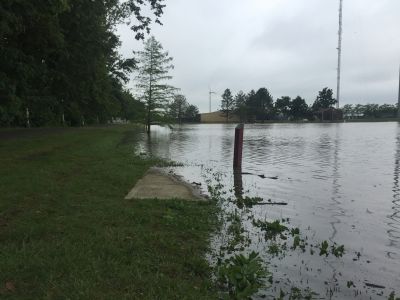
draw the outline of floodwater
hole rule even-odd
[[[309,288],[318,293],[317,299],[387,299],[392,290],[399,296],[400,288],[400,123],[384,123],[293,124],[265,124],[245,125],[242,175],[234,176],[232,167],[235,124],[201,124],[177,126],[173,129],[155,128],[149,137],[144,134],[135,142],[140,152],[183,163],[183,167],[175,167],[174,171],[184,177],[187,181],[201,183],[203,191],[207,192],[207,180],[215,173],[220,174],[227,193],[237,194],[238,190],[243,190],[244,196],[260,196],[266,201],[288,203],[284,206],[272,205],[254,206],[251,212],[256,219],[267,220],[290,218],[290,226],[298,227],[309,243],[317,244],[325,240],[345,247],[345,255],[340,258],[331,255],[327,257],[296,251],[277,257],[268,257],[266,245],[255,232],[248,233],[255,242],[249,247],[258,251],[270,263],[268,267],[274,274],[274,286],[264,293],[270,296],[281,288],[298,287],[302,289]],[[221,244],[217,236],[214,241],[214,248]],[[372,283],[383,287],[369,287],[364,283]],[[348,288],[350,280],[355,285]]]

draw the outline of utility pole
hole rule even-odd
[[[338,0],[340,1],[339,6],[339,21],[338,40],[338,46],[337,48],[338,52],[338,56],[337,75],[337,88],[336,97],[337,99],[336,108],[339,108],[340,94],[340,89],[341,69],[341,62],[342,42],[342,14],[343,0]]]
[[[210,90],[212,89],[210,87],[209,89],[209,111],[211,114],[211,95],[214,94],[215,94],[215,92]]]
[[[398,117],[400,120],[400,65],[399,67],[399,83],[398,98]]]

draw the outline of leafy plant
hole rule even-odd
[[[240,254],[228,259],[219,267],[218,274],[218,281],[227,287],[230,299],[246,299],[258,291],[263,285],[262,279],[266,277],[268,273],[266,269],[263,267],[261,257],[260,259],[259,254],[253,251],[247,256]]]
[[[292,249],[296,249],[300,244],[300,238],[297,234],[294,238]]]
[[[269,245],[268,249],[268,253],[274,255],[272,256],[276,256],[282,251],[280,245],[275,243],[271,243],[273,244]]]
[[[332,245],[332,254],[336,256],[337,257],[342,257],[344,253],[344,245],[339,246],[337,247],[334,245]]]
[[[266,234],[269,238],[273,238],[289,229],[286,226],[282,225],[279,220],[276,220],[272,222],[257,220],[253,220],[253,225],[260,228],[262,230],[266,232]]]
[[[324,255],[328,256],[329,254],[328,250],[328,246],[329,246],[327,241],[323,241],[321,244],[320,249],[320,254],[319,254],[320,256]]]
[[[396,297],[395,293],[393,290],[389,296],[388,300],[400,300],[400,298],[398,297]]]

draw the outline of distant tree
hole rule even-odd
[[[282,96],[282,97],[277,99],[275,103],[275,112],[282,115],[286,118],[288,118],[290,114],[291,104],[291,98],[287,96]]]
[[[246,101],[247,103],[247,98],[246,94],[242,91],[239,91],[235,96],[234,101],[235,99],[235,107],[234,111],[239,117],[241,122],[243,122],[246,120],[247,114],[247,108]]]
[[[347,104],[345,105],[341,108],[345,118],[351,117],[350,118],[354,116],[354,108],[352,104]]]
[[[312,106],[312,108],[315,112],[316,111],[322,108],[324,109],[329,108],[336,104],[337,102],[337,100],[333,98],[333,91],[327,87],[326,86],[323,90],[319,91],[318,95],[315,101]]]
[[[259,120],[263,121],[267,119],[269,115],[271,115],[273,108],[273,99],[269,92],[266,88],[260,88],[255,94],[250,97],[249,96],[248,103],[249,109],[258,121]]]
[[[359,118],[396,118],[397,114],[397,105],[387,104],[377,105],[379,104],[364,104],[366,105],[358,104],[353,106],[352,104],[347,104],[343,106],[342,111],[346,114],[350,114],[351,116],[355,116]]]
[[[185,111],[185,112],[184,116],[187,121],[193,122],[197,121],[198,116],[199,114],[199,110],[197,106],[193,105],[188,105]]]
[[[256,106],[255,91],[252,89],[247,95],[246,103],[247,119],[251,121],[254,121],[256,118],[257,107]]]
[[[383,104],[379,106],[379,117],[384,118],[395,118],[397,115],[397,110],[398,112],[397,105]]]
[[[293,119],[296,120],[304,119],[308,118],[309,114],[309,108],[305,100],[299,96],[296,97],[296,98],[292,100],[290,107],[290,113]]]
[[[223,114],[226,118],[226,121],[228,121],[232,114],[235,108],[235,101],[230,90],[231,89],[226,89],[222,95],[221,106],[221,110]]]
[[[166,109],[166,106],[173,95],[174,88],[166,83],[166,81],[172,79],[172,76],[168,75],[169,70],[173,69],[173,65],[171,63],[172,59],[167,52],[164,52],[161,44],[152,35],[145,43],[143,51],[138,52],[138,74],[136,78],[138,87],[141,94],[141,100],[144,102],[146,110],[146,121],[147,133],[150,133],[150,127],[155,115]]]
[[[345,105],[341,108],[344,114],[345,113],[352,113],[354,108],[352,104],[347,104]]]
[[[378,118],[379,116],[379,105],[377,104],[368,104],[364,105],[364,116],[368,118]]]
[[[182,123],[182,119],[188,107],[188,104],[185,96],[180,94],[174,96],[174,98],[172,102],[169,106],[169,115],[173,118],[178,121],[179,125],[180,124]]]
[[[364,116],[364,112],[365,110],[364,106],[360,104],[356,104],[354,108],[354,113],[358,115],[359,116]]]

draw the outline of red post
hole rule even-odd
[[[238,169],[241,168],[242,164],[242,158],[243,142],[243,138],[244,124],[240,124],[236,126],[235,131],[234,151],[233,166],[234,169]]]

